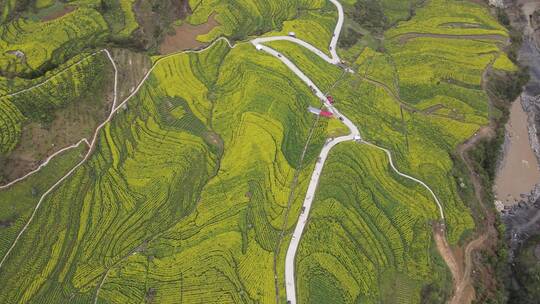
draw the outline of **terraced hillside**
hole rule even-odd
[[[48,73],[42,77],[31,80],[18,79],[9,86],[4,86],[5,95],[0,98],[0,165],[1,170],[0,175],[3,184],[28,172],[32,165],[21,165],[25,168],[16,168],[19,162],[14,159],[20,156],[27,159],[21,163],[39,163],[55,151],[54,144],[61,146],[75,143],[79,138],[67,143],[58,137],[74,137],[69,135],[74,130],[57,130],[65,124],[65,113],[78,116],[71,119],[78,123],[78,128],[84,129],[87,124],[94,128],[95,121],[104,119],[101,114],[109,108],[107,102],[108,86],[107,82],[110,78],[112,67],[107,55],[101,51],[93,54],[80,54],[60,67]],[[58,138],[49,144],[48,137]],[[39,132],[41,138],[33,138]],[[43,146],[42,143],[48,143],[48,147]],[[2,84],[8,84],[7,80]]]
[[[18,19],[12,22],[0,26],[0,48],[5,51],[0,54],[0,74],[5,75],[27,75],[33,72],[45,71],[50,66],[54,67],[64,62],[89,46],[98,45],[104,41],[108,30],[106,22],[96,10],[88,8],[81,8],[60,18],[46,22],[36,22],[26,19]]]
[[[122,71],[131,84],[118,84],[124,91],[112,111],[113,117],[98,131],[95,144],[82,144],[58,156],[40,171],[9,188],[0,190],[0,283],[0,303],[142,303],[285,303],[285,254],[303,204],[311,174],[327,138],[344,134],[346,130],[338,119],[317,118],[305,109],[322,104],[309,87],[286,65],[246,41],[251,37],[285,35],[290,30],[328,55],[336,17],[335,6],[325,0],[265,1],[189,1],[194,13],[186,21],[199,24],[215,13],[220,26],[198,39],[213,43],[207,49],[153,57],[153,68],[138,86]],[[487,67],[513,69],[499,46],[509,35],[480,6],[460,1],[431,0],[416,11],[415,17],[384,32],[384,48],[370,49],[360,42],[352,48],[363,51],[350,64],[355,73],[349,73],[290,40],[265,43],[285,56],[323,91],[333,94],[338,109],[359,127],[363,139],[390,150],[399,170],[426,182],[443,204],[449,242],[455,245],[475,227],[467,203],[460,198],[461,187],[454,175],[452,156],[455,147],[488,121],[487,97],[481,89],[482,74]],[[299,303],[419,303],[423,296],[444,301],[449,294],[450,274],[437,252],[432,239],[432,222],[440,220],[439,209],[426,188],[394,172],[385,153],[364,142],[351,142],[334,147],[324,169],[296,259],[296,286]],[[2,97],[2,150],[13,151],[25,120],[47,120],[42,116],[92,88],[90,80],[103,75],[109,64],[103,52],[61,72],[45,75],[46,84],[13,96]],[[17,78],[1,88],[8,94],[38,82]],[[398,21],[407,7],[391,12],[389,1],[382,1],[386,12]],[[123,37],[135,27],[126,14],[126,32],[118,27],[114,32]],[[114,58],[126,66],[132,59]]]
[[[430,220],[438,217],[430,194],[418,184],[398,176],[390,168],[385,153],[370,146],[348,143],[337,146],[324,168],[318,195],[297,258],[299,297],[299,303],[419,303],[421,286],[434,283],[438,284],[445,279],[444,264],[432,257]]]
[[[252,46],[245,44],[230,50],[226,43],[220,42],[204,53],[175,55],[159,62],[146,83],[128,105],[102,133],[98,147],[93,157],[44,201],[31,225],[19,241],[3,267],[0,276],[9,276],[14,284],[28,286],[23,290],[6,287],[2,301],[79,298],[93,299],[98,286],[106,276],[98,298],[106,302],[139,302],[150,294],[157,299],[182,298],[189,302],[225,301],[243,298],[268,302],[275,298],[272,257],[295,171],[300,169],[300,189],[325,135],[325,123],[317,124],[301,168],[300,156],[314,118],[304,110],[313,100],[308,90],[283,67],[276,67],[271,57],[257,54]],[[42,239],[36,232],[41,229],[56,231],[57,238]],[[141,261],[154,272],[140,273]],[[30,282],[25,279],[39,274],[42,280]],[[264,91],[257,85],[262,81],[268,84]],[[43,256],[45,248],[58,248]],[[301,199],[301,189],[292,199]],[[84,184],[84,191],[72,191]],[[52,214],[62,214],[51,222]],[[44,249],[28,251],[29,246]],[[280,88],[282,95],[275,95],[276,88]],[[129,284],[131,292],[125,293]]]
[[[220,36],[226,36],[234,40],[243,39],[250,35],[257,35],[277,29],[283,28],[283,22],[294,18],[303,11],[324,9],[324,11],[333,9],[333,7],[328,1],[322,0],[276,0],[272,1],[252,0],[244,0],[236,1],[232,0],[222,1],[215,0],[205,1],[190,0],[190,5],[194,9],[193,14],[186,20],[192,24],[200,24],[206,22],[212,13],[217,13],[216,20],[221,24],[206,35],[202,35],[198,38],[203,41],[210,41]],[[324,24],[318,19],[313,22],[318,24],[318,28],[324,28]],[[308,13],[305,18],[308,20],[313,18]]]
[[[456,242],[464,230],[472,229],[472,221],[458,194],[458,184],[453,180],[451,156],[457,145],[472,135],[482,125],[487,124],[489,112],[487,96],[481,87],[483,71],[498,58],[506,58],[500,47],[502,42],[508,35],[502,27],[496,23],[484,8],[465,2],[430,1],[427,5],[417,10],[415,17],[408,22],[399,23],[396,28],[387,32],[386,53],[366,49],[355,63],[359,72],[358,76],[353,76],[349,82],[339,86],[334,94],[344,100],[343,109],[350,108],[350,113],[364,132],[366,138],[392,150],[400,168],[430,182],[446,205],[449,224],[449,236],[452,243]],[[470,29],[447,27],[446,23],[465,24],[471,23],[474,16],[479,28]],[[433,31],[429,36],[411,34],[429,30],[426,24],[431,24]],[[460,39],[460,35],[478,35],[478,40]],[[438,14],[443,3],[448,16]],[[404,42],[403,36],[411,37]],[[354,93],[349,89],[356,86]],[[373,107],[381,110],[373,111]],[[450,208],[451,204],[457,209]]]
[[[431,1],[416,12],[416,16],[408,22],[400,23],[386,33],[385,52],[379,52],[366,48],[354,63],[359,74],[341,80],[330,93],[338,100],[340,109],[358,124],[365,139],[392,150],[398,169],[428,182],[444,205],[449,241],[454,244],[475,227],[465,202],[460,199],[459,191],[467,191],[453,171],[452,155],[457,145],[474,134],[479,127],[488,123],[488,115],[498,115],[489,112],[487,96],[481,89],[483,72],[492,64],[495,69],[511,70],[515,68],[500,48],[509,35],[493,19],[484,8],[465,2]],[[325,169],[313,215],[297,258],[299,292],[300,302],[350,302],[416,303],[422,287],[430,286],[429,291],[445,295],[434,286],[449,280],[449,275],[433,276],[442,262],[433,256],[434,247],[429,234],[428,222],[436,218],[429,212],[430,205],[425,203],[421,209],[396,211],[399,206],[407,205],[416,206],[421,195],[411,195],[416,199],[408,199],[402,196],[407,192],[382,180],[381,173],[395,177],[383,158],[384,154],[365,148],[339,147]],[[407,229],[407,224],[393,220],[393,216],[413,221],[417,226]],[[380,239],[389,235],[399,235],[400,238]],[[415,236],[413,241],[405,241],[407,237]],[[287,47],[277,47],[285,52]],[[400,194],[400,199],[391,197]],[[412,257],[410,262],[401,262]]]

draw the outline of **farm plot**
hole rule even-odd
[[[440,34],[445,35],[476,35],[480,36],[485,35],[499,36],[503,38],[508,36],[506,29],[496,21],[484,7],[472,2],[436,0],[428,3],[417,10],[415,15],[410,21],[401,22],[395,27],[388,31],[385,35],[392,38],[401,35],[413,33],[424,33],[436,35]]]
[[[209,42],[220,36],[225,36],[235,40],[243,39],[250,35],[258,35],[275,30],[281,30],[284,21],[296,18],[300,10],[317,10],[327,6],[334,7],[329,2],[322,0],[277,0],[273,1],[251,0],[229,0],[225,1],[215,0],[206,1],[190,0],[190,4],[194,11],[187,21],[194,25],[205,23],[211,14],[217,13],[216,19],[220,25],[213,29],[210,33],[199,36],[199,40],[203,42]]]
[[[111,66],[105,54],[100,53],[95,55],[85,54],[79,55],[57,69],[37,79],[25,81],[19,80],[16,84],[15,89],[11,92],[16,94],[0,96],[0,117],[5,118],[0,120],[0,154],[8,155],[18,143],[21,135],[23,124],[29,121],[39,122],[46,125],[54,119],[54,111],[85,96],[97,92],[103,84],[104,74]]]
[[[3,75],[32,75],[62,64],[70,58],[78,54],[85,49],[101,44],[108,35],[108,26],[102,16],[95,9],[82,7],[62,17],[46,22],[42,22],[21,18],[0,26],[0,49],[6,50],[0,54],[0,70]]]
[[[326,135],[327,121],[317,123],[303,161],[301,155],[310,129],[314,124],[314,117],[305,110],[315,97],[286,67],[278,65],[273,57],[258,52],[249,44],[239,45],[231,51],[225,42],[219,42],[201,54],[179,54],[160,61],[145,85],[123,111],[101,132],[99,144],[91,159],[46,198],[31,224],[4,265],[0,277],[10,277],[8,285],[1,287],[1,301],[62,301],[68,298],[84,301],[91,300],[100,284],[99,301],[111,303],[137,303],[150,298],[166,303],[182,300],[191,303],[266,302],[275,301],[273,255],[289,199],[293,200],[293,213],[297,214],[310,171]],[[289,198],[296,170],[299,174],[296,195]],[[291,215],[285,226],[289,229],[294,223],[295,215]],[[46,231],[55,237],[42,238],[37,231]]]
[[[460,238],[464,231],[473,228],[474,224],[466,207],[459,197],[456,183],[452,176],[452,160],[450,156],[458,143],[473,134],[479,125],[471,123],[465,123],[442,117],[426,115],[422,113],[411,113],[403,109],[385,89],[370,83],[361,80],[358,76],[352,76],[348,79],[340,83],[331,93],[340,103],[340,109],[358,126],[366,140],[388,149],[392,152],[394,160],[400,171],[425,181],[435,192],[442,202],[447,220],[449,238],[453,244]],[[393,192],[392,188],[386,191]]]
[[[11,244],[30,216],[33,209],[42,194],[46,192],[54,183],[71,169],[76,163],[82,159],[81,155],[85,152],[86,147],[83,143],[82,145],[65,153],[54,159],[44,169],[28,178],[24,183],[20,183],[8,189],[0,191],[0,256],[4,256]]]
[[[280,52],[290,60],[305,74],[323,91],[330,89],[336,81],[338,81],[343,73],[343,70],[336,66],[329,64],[321,58],[305,48],[289,41],[273,41],[264,44]]]
[[[327,10],[315,11],[311,10],[307,11],[301,11],[299,15],[294,19],[283,22],[282,30],[271,32],[263,36],[285,36],[292,32],[295,33],[296,37],[311,44],[328,55],[330,55],[328,48],[336,23],[337,17],[337,13],[335,9]]]
[[[345,143],[335,148],[328,160],[323,172],[307,228],[302,240],[296,260],[298,272],[298,294],[300,303],[420,303],[420,289],[424,284],[445,279],[445,270],[437,265],[430,254],[432,244],[430,222],[437,217],[438,212],[430,194],[418,184],[398,176],[393,172],[383,151],[368,146],[355,143]]]
[[[103,2],[107,9],[103,14],[105,20],[109,26],[113,38],[118,39],[125,39],[129,38],[134,31],[139,27],[135,14],[133,10],[134,0],[107,0]]]

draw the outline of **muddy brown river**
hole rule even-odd
[[[509,206],[518,202],[521,194],[529,193],[533,188],[535,184],[540,182],[540,171],[538,167],[538,163],[529,141],[527,115],[521,106],[520,97],[513,104],[510,110],[510,117],[506,127],[506,132],[507,140],[505,143],[505,153],[495,181],[495,192],[497,199],[505,205]]]

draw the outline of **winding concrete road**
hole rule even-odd
[[[316,192],[319,180],[321,174],[326,160],[331,149],[340,143],[348,141],[355,141],[369,145],[384,151],[387,155],[392,169],[399,175],[419,183],[428,190],[433,197],[438,207],[441,219],[444,220],[444,215],[443,208],[438,198],[429,186],[422,181],[399,171],[394,165],[390,151],[363,140],[358,128],[352,121],[342,114],[331,104],[328,101],[325,94],[319,89],[311,79],[307,76],[290,60],[282,54],[275,50],[265,45],[266,42],[279,41],[289,41],[302,46],[308,49],[330,64],[339,65],[341,61],[337,53],[337,44],[344,21],[344,15],[342,5],[336,0],[330,0],[336,7],[338,11],[338,19],[329,48],[332,57],[328,57],[325,53],[306,42],[295,37],[283,36],[266,37],[253,39],[251,42],[258,50],[263,51],[273,56],[282,62],[307,85],[314,90],[316,96],[324,103],[325,107],[344,123],[348,128],[351,134],[333,139],[327,140],[323,147],[311,177],[302,207],[302,210],[292,235],[291,241],[287,251],[285,263],[285,279],[287,303],[296,304],[295,267],[295,258],[299,243],[303,233]],[[354,72],[349,68],[341,66],[348,72]]]
[[[329,49],[332,57],[328,57],[325,53],[310,44],[295,37],[286,36],[268,37],[254,39],[251,42],[258,50],[263,51],[273,56],[281,61],[308,86],[314,90],[316,96],[324,103],[325,107],[344,123],[348,128],[351,134],[332,139],[327,140],[323,147],[313,172],[311,178],[303,204],[301,213],[298,220],[287,251],[285,265],[285,279],[287,299],[288,303],[296,304],[296,291],[294,271],[295,269],[295,258],[299,243],[305,227],[317,188],[320,176],[330,150],[339,143],[353,140],[362,141],[359,130],[355,124],[331,104],[328,101],[326,96],[309,77],[304,74],[294,63],[282,54],[275,50],[267,46],[263,45],[263,43],[275,41],[289,41],[302,46],[308,49],[330,64],[337,65],[342,63],[337,53],[337,44],[344,21],[344,15],[342,5],[336,0],[329,0],[338,8],[338,19],[330,45]]]
[[[317,188],[319,179],[330,150],[338,144],[347,141],[355,141],[373,146],[386,152],[393,170],[398,174],[421,184],[432,194],[439,208],[441,219],[444,219],[443,209],[434,192],[422,181],[398,171],[394,165],[390,151],[367,142],[363,141],[358,128],[352,121],[338,111],[333,105],[329,103],[324,93],[291,61],[277,51],[262,44],[273,41],[289,41],[300,45],[310,50],[330,64],[339,65],[341,61],[337,53],[337,44],[344,21],[344,15],[342,5],[336,0],[329,0],[335,5],[338,11],[338,19],[330,45],[329,49],[331,57],[310,44],[294,37],[284,36],[258,38],[251,41],[256,48],[277,58],[281,61],[307,85],[313,88],[317,97],[324,103],[325,107],[344,123],[348,128],[351,134],[333,139],[329,139],[324,145],[314,169],[303,204],[303,208],[296,225],[287,251],[285,265],[285,279],[287,299],[291,304],[296,304],[296,292],[294,272],[296,254],[309,214]],[[107,50],[103,50],[107,55],[115,69],[114,84],[114,99],[111,111],[106,120],[95,129],[91,142],[84,138],[74,145],[63,149],[52,155],[37,169],[19,179],[1,187],[0,190],[9,187],[35,173],[47,165],[51,159],[66,150],[76,147],[84,142],[90,147],[83,159],[62,177],[41,196],[31,216],[10,247],[0,262],[0,269],[6,260],[22,235],[31,223],[36,213],[46,196],[50,193],[77,170],[91,155],[95,147],[100,130],[113,118],[114,114],[134,96],[136,95],[158,63],[167,58],[179,54],[175,53],[159,58],[149,70],[132,93],[119,104],[117,102],[118,71],[115,63],[110,54]],[[179,53],[201,53],[219,41],[224,40],[232,48],[236,47],[225,38],[219,38],[205,48],[194,51],[188,51]],[[33,87],[11,94],[15,95],[45,84],[41,83]],[[353,72],[350,68],[342,67],[348,72]]]

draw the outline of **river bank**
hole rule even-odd
[[[506,10],[513,27],[519,30],[523,36],[523,42],[517,53],[517,58],[520,64],[527,67],[530,78],[523,91],[511,107],[509,120],[506,126],[505,139],[502,156],[499,161],[494,190],[496,197],[496,206],[499,211],[513,206],[529,199],[531,192],[540,181],[540,146],[539,142],[540,118],[540,34],[540,14],[534,12],[540,12],[540,2],[532,0],[520,0],[515,3],[507,3]]]
[[[515,131],[514,140],[505,140],[505,146],[497,177],[499,182],[494,190],[497,194],[501,215],[501,219],[505,227],[504,238],[509,254],[505,258],[511,273],[505,278],[508,291],[508,303],[535,303],[540,295],[540,282],[536,265],[540,262],[540,258],[534,259],[524,259],[528,248],[536,248],[540,243],[540,176],[540,52],[540,2],[533,0],[519,0],[517,1],[507,1],[505,10],[513,27],[519,30],[523,37],[523,42],[517,53],[517,58],[520,64],[528,68],[529,81],[524,87],[522,94],[514,104],[510,113],[510,123],[519,130],[507,129],[506,139]],[[515,169],[504,169],[512,160],[521,158],[521,164],[514,164]],[[513,196],[513,200],[506,201],[505,195]],[[507,188],[512,188],[515,194],[511,195]],[[519,140],[515,135],[519,133]],[[505,171],[514,171],[509,174]]]
[[[519,29],[523,36],[523,41],[517,55],[518,62],[528,68],[529,80],[522,93],[514,103],[510,111],[510,119],[506,129],[504,152],[499,165],[495,188],[499,208],[503,215],[503,219],[507,227],[507,232],[511,240],[516,238],[516,233],[522,230],[516,231],[517,226],[522,227],[523,219],[536,219],[535,212],[516,212],[523,207],[536,204],[540,198],[540,78],[540,2],[532,0],[520,0],[515,3],[510,3],[506,9],[513,27]],[[540,229],[536,231],[529,231],[527,235],[540,233]]]
[[[505,137],[503,149],[503,156],[499,164],[495,181],[494,191],[496,199],[496,205],[499,211],[517,204],[531,192],[540,180],[539,162],[531,144],[536,137],[528,135],[535,135],[530,130],[535,130],[535,125],[528,118],[535,114],[528,115],[523,106],[526,93],[524,93],[514,101],[510,109],[509,120],[505,127]]]

